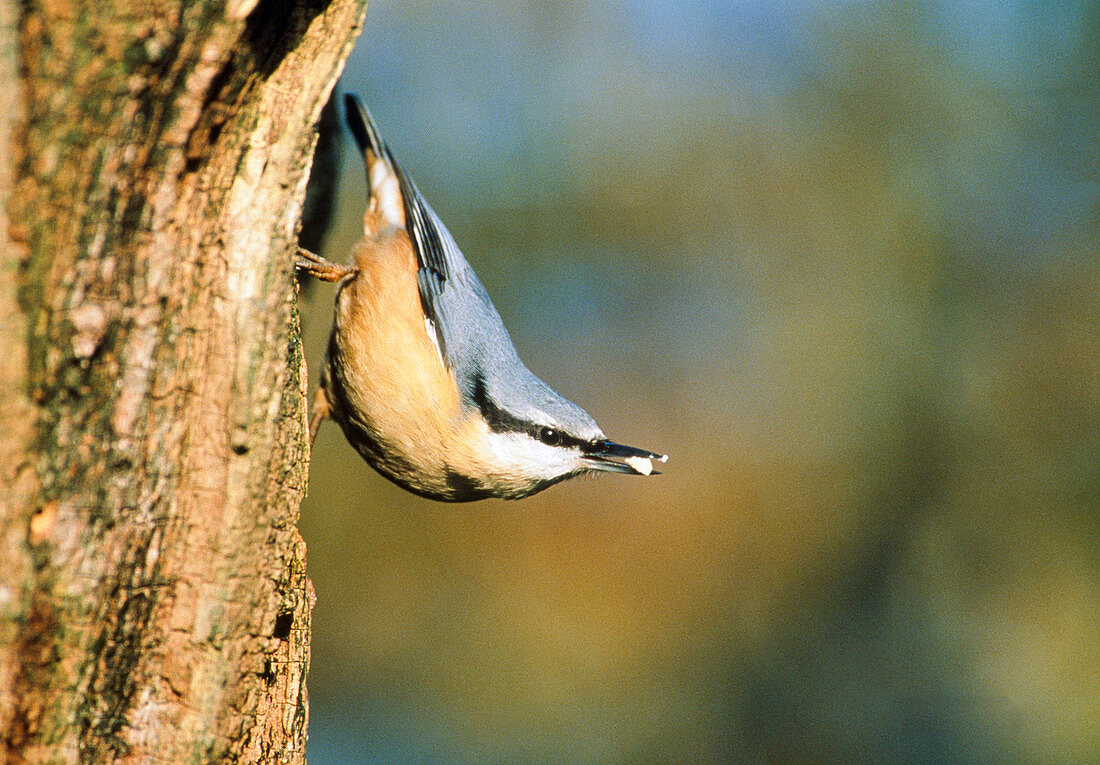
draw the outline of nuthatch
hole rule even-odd
[[[490,298],[451,236],[382,141],[369,114],[355,94],[345,96],[348,123],[366,163],[370,199],[364,217],[364,236],[353,252],[354,267],[341,266],[300,249],[297,267],[322,280],[340,282],[333,326],[310,424],[311,439],[326,414],[338,422],[352,445],[379,473],[413,493],[437,500],[462,501],[496,497],[511,499],[523,498],[563,480],[589,472],[652,474],[652,460],[667,461],[665,456],[610,442],[587,412],[556,393],[523,365]]]

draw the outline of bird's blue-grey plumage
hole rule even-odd
[[[557,427],[570,436],[588,441],[604,437],[600,429],[587,412],[558,394],[526,368],[518,356],[502,320],[481,283],[450,234],[381,139],[367,109],[353,93],[345,95],[350,126],[361,151],[370,150],[390,164],[398,178],[409,233],[418,262],[417,280],[424,314],[432,323],[443,359],[454,374],[464,403],[478,407],[495,430],[525,430],[542,425]]]
[[[609,441],[586,412],[554,392],[523,365],[490,298],[451,236],[382,141],[366,109],[352,94],[346,97],[348,123],[366,160],[370,197],[364,217],[364,238],[353,252],[353,267],[342,266],[300,250],[297,267],[321,279],[340,282],[333,327],[310,423],[311,440],[324,416],[331,416],[367,462],[395,483],[422,496],[447,501],[467,501],[492,497],[518,500],[568,478],[590,472],[654,475],[653,461],[665,462],[667,456]]]

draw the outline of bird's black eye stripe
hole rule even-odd
[[[539,429],[538,436],[540,441],[545,444],[551,446],[556,446],[560,444],[562,439],[562,434],[557,430],[548,426],[544,426]]]
[[[518,432],[527,434],[532,438],[550,446],[572,448],[588,453],[599,450],[599,442],[581,439],[553,426],[536,424],[512,414],[495,404],[489,394],[486,378],[482,372],[476,370],[470,382],[470,398],[478,409],[493,432],[500,433]]]
[[[592,442],[573,436],[557,428],[550,426],[535,427],[530,432],[532,436],[548,446],[558,446],[586,451],[592,450]]]

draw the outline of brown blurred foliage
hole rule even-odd
[[[558,16],[487,2],[450,19],[425,2],[376,14],[346,87],[366,92],[393,144],[484,279],[529,366],[594,414],[612,438],[671,452],[666,474],[648,481],[610,478],[566,484],[524,502],[445,507],[407,496],[370,472],[331,426],[319,438],[302,522],[316,591],[311,757],[314,762],[387,761],[1087,761],[1100,752],[1100,535],[1100,269],[1097,222],[1098,12],[1084,3],[1045,14],[1017,5],[981,13],[950,4],[914,12],[891,2],[797,9],[688,3],[676,36],[646,3],[572,4]],[[357,163],[347,160],[330,258],[350,249],[364,192]],[[313,370],[325,343],[332,295],[318,289],[306,319]],[[485,58],[470,72],[447,65],[475,50]],[[428,37],[424,48],[395,45],[411,28]]]

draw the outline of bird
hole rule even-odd
[[[353,264],[346,267],[299,247],[295,266],[316,279],[338,283],[333,325],[310,418],[311,444],[325,416],[337,421],[351,445],[380,474],[412,493],[435,500],[457,502],[490,498],[521,499],[574,476],[597,473],[654,475],[653,461],[667,462],[667,455],[611,442],[586,411],[554,391],[522,363],[504,324],[483,285],[449,233],[382,139],[369,112],[355,93],[345,93],[346,121],[366,165],[369,198],[364,215],[364,234],[352,253]]]

